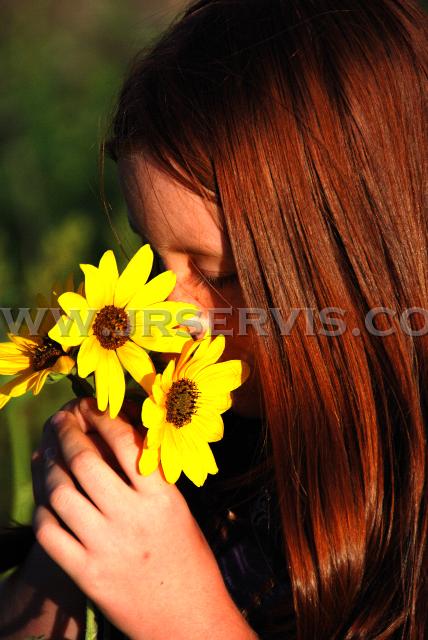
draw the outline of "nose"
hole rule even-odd
[[[183,311],[181,324],[187,327],[192,338],[197,339],[204,335],[209,325],[208,311],[200,303],[194,296],[190,295],[187,288],[183,287],[178,284],[171,294],[167,297],[168,301],[177,302],[188,303],[197,307],[200,311],[196,311],[192,308],[189,308],[188,312]]]

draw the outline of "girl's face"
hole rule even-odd
[[[176,287],[168,299],[194,303],[202,312],[199,320],[203,328],[195,337],[201,336],[210,324],[213,333],[223,333],[226,337],[226,347],[221,360],[239,358],[249,363],[252,373],[247,381],[233,393],[234,411],[242,415],[254,417],[260,415],[260,393],[258,376],[255,370],[251,335],[240,335],[238,323],[238,309],[245,307],[236,273],[231,248],[226,234],[221,230],[218,210],[215,205],[191,192],[160,170],[142,155],[125,157],[119,161],[119,173],[128,211],[131,228],[158,254],[165,268],[174,271],[177,278]]]

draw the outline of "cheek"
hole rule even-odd
[[[201,313],[200,313],[198,322],[202,328],[202,330],[197,330],[197,328],[191,328],[192,335],[196,338],[203,334],[209,326],[210,310],[216,307],[216,302],[211,292],[207,291],[205,286],[195,286],[190,284],[187,280],[182,283],[177,277],[177,284],[172,293],[168,296],[168,300],[186,302],[196,305],[199,309]]]
[[[222,332],[226,337],[226,347],[221,360],[236,359],[246,360],[251,367],[253,362],[253,349],[251,337],[247,331],[241,331],[240,314],[239,310],[245,307],[240,286],[228,286],[220,291],[214,291],[212,287],[203,282],[198,281],[193,277],[188,275],[181,278],[178,273],[176,287],[167,300],[188,302],[197,305],[201,312],[199,317],[200,331],[191,329],[194,338],[200,337],[210,327],[212,334],[216,335]]]

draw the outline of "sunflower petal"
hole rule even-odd
[[[200,478],[203,484],[207,476],[207,473],[214,474],[218,472],[218,468],[212,451],[208,443],[203,438],[199,437],[191,430],[183,430],[183,439],[187,441],[188,445],[193,447],[193,449],[196,453],[196,457],[200,470]]]
[[[0,409],[1,409],[8,403],[11,398],[10,396],[0,393]]]
[[[48,377],[49,373],[49,369],[44,369],[40,371],[39,371],[32,390],[34,395],[38,395],[40,392]]]
[[[132,297],[127,306],[132,309],[143,309],[150,305],[163,301],[170,295],[174,288],[176,283],[176,274],[170,270],[163,272],[152,279],[146,284]]]
[[[109,413],[111,418],[116,418],[123,404],[125,393],[125,381],[124,372],[116,353],[113,349],[108,351],[108,360],[109,376],[108,380],[109,394]]]
[[[144,446],[139,462],[139,470],[142,475],[146,476],[151,474],[158,468],[160,460],[160,452],[158,448],[150,449]]]
[[[37,293],[35,297],[35,301],[37,308],[49,308],[50,304],[50,300],[44,295],[40,293]]]
[[[152,385],[151,392],[155,402],[163,408],[165,400],[165,395],[162,389],[161,384],[161,374],[156,374],[155,379]]]
[[[181,352],[176,364],[175,371],[173,376],[174,380],[178,379],[180,376],[180,372],[182,369],[188,362],[193,355],[196,349],[200,348],[200,344],[199,340],[194,340],[193,338],[189,338],[184,344]]]
[[[99,310],[108,305],[113,303],[113,299],[108,296],[111,289],[108,279],[105,272],[90,264],[79,264],[85,276],[85,293],[88,305],[91,310]]]
[[[147,443],[149,448],[159,448],[163,442],[165,431],[170,427],[164,422],[159,426],[149,428],[147,434]]]
[[[167,427],[165,430],[161,446],[161,459],[162,467],[166,480],[173,485],[178,479],[181,473],[182,469],[181,453],[176,444],[176,443],[173,431],[173,427]]]
[[[15,378],[11,380],[1,387],[0,388],[0,394],[4,394],[13,397],[17,397],[22,395],[31,390],[36,382],[40,372],[35,372],[30,368],[21,373]]]
[[[31,360],[30,355],[26,355],[16,344],[9,342],[0,343],[0,375],[14,375],[27,368],[30,366]]]
[[[146,283],[152,269],[153,261],[153,252],[149,244],[145,244],[137,251],[121,274],[117,282],[114,299],[114,304],[119,307],[125,307],[136,294],[139,289]]]
[[[168,364],[165,368],[162,374],[161,381],[161,387],[164,393],[168,393],[170,389],[173,379],[173,375],[175,367],[175,362],[172,358]]]
[[[41,343],[41,338],[35,337],[32,339],[21,336],[16,334],[8,333],[9,339],[22,351],[26,352],[33,349],[35,345],[36,346]],[[7,342],[2,344],[8,344]]]
[[[145,350],[140,347],[133,342],[128,340],[125,344],[118,348],[116,352],[122,365],[141,386],[148,393],[150,394],[156,373],[154,365],[150,357]]]
[[[212,451],[209,445],[205,440],[196,438],[195,439],[192,433],[191,436],[194,440],[195,446],[199,452],[200,457],[204,463],[204,467],[207,472],[211,474],[216,474],[219,470]]]
[[[62,316],[55,326],[48,332],[48,336],[53,340],[57,342],[65,349],[75,346],[79,346],[87,336],[81,334],[84,333],[77,323],[66,316]]]
[[[165,335],[160,331],[155,329],[152,330],[152,335],[147,337],[141,337],[136,334],[132,336],[134,342],[141,347],[149,351],[152,351],[168,353],[180,353],[189,339],[189,335],[182,335],[174,330],[170,330],[170,335]]]
[[[205,391],[201,398],[200,407],[206,409],[213,410],[221,414],[228,410],[232,405],[233,401],[232,400],[231,393],[213,393],[209,394]],[[198,412],[199,414],[199,407]]]
[[[189,423],[190,430],[195,436],[208,442],[215,442],[221,440],[224,434],[224,425],[223,420],[218,412],[210,408],[203,407],[198,409],[196,413],[192,418],[190,425]]]
[[[71,357],[64,355],[65,356],[60,356],[56,362],[50,369],[51,372],[56,373],[67,375],[71,372],[75,365],[75,361]]]
[[[165,419],[165,410],[153,401],[153,399],[149,397],[144,400],[142,408],[142,422],[144,426],[148,428],[150,432],[153,427],[159,427]]]
[[[195,353],[192,359],[184,370],[182,375],[194,379],[201,370],[210,365],[216,363],[223,353],[225,346],[225,339],[224,335],[220,334],[215,339],[210,342],[202,340],[202,344]]]
[[[88,302],[84,297],[79,294],[72,292],[67,292],[62,294],[58,298],[58,303],[69,317],[73,317],[73,314],[83,312],[87,313],[88,309]]]
[[[141,309],[133,309],[134,327],[137,336],[142,337],[151,337],[153,334],[166,336],[175,334],[174,328],[180,328],[183,336],[189,339],[189,328],[181,325],[189,316],[194,317],[196,312],[200,312],[197,306],[190,303],[171,301],[164,301],[149,305]]]
[[[205,468],[204,461],[201,459],[200,454],[191,436],[191,432],[183,427],[180,433],[182,444],[182,459],[183,471],[192,482],[197,486],[202,486],[206,479],[207,475],[207,471]]]
[[[117,265],[115,256],[112,250],[107,250],[100,259],[99,266],[99,271],[102,273],[104,282],[106,300],[108,300],[107,304],[111,304],[113,303],[115,291],[119,277]]]
[[[103,349],[95,335],[93,335],[86,338],[81,345],[77,357],[78,374],[81,378],[85,378],[96,370]]]
[[[206,367],[195,376],[195,380],[201,393],[222,394],[227,393],[240,386],[247,378],[249,374],[249,368],[247,364],[240,360],[229,360],[229,361],[213,364]]]
[[[98,409],[101,411],[105,411],[108,405],[109,393],[108,384],[109,386],[109,374],[108,351],[103,349],[100,355],[95,373],[95,380],[97,403]]]
[[[48,335],[49,330],[55,325],[57,317],[52,313],[51,309],[55,309],[59,315],[61,312],[56,301],[51,307],[47,307],[47,311],[44,315],[39,327],[38,332],[40,336],[44,336]]]

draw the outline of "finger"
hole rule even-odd
[[[81,429],[75,416],[66,412],[58,412],[54,419],[56,430],[57,440],[65,465],[71,472],[88,496],[103,514],[107,515],[118,511],[126,500],[126,495],[130,489],[110,466],[103,460],[90,439]]]
[[[156,491],[166,483],[158,470],[147,476],[143,476],[139,473],[138,464],[143,448],[143,436],[121,417],[113,419],[106,413],[100,412],[92,399],[83,399],[80,403],[80,410],[85,421],[101,435],[113,452],[122,468],[136,489],[147,491]]]
[[[102,438],[96,432],[88,430],[88,426],[85,422],[79,409],[81,399],[73,399],[65,404],[59,411],[67,411],[73,414],[76,418],[83,432],[86,433],[95,446],[94,450],[98,451],[106,462],[125,480],[129,482],[111,450]],[[123,409],[132,420],[132,424],[139,419],[141,424],[141,410],[135,402],[125,399]],[[47,428],[48,431],[55,431],[55,427],[51,426],[52,415]]]
[[[94,546],[99,540],[99,536],[105,525],[105,519],[99,510],[78,490],[69,474],[62,468],[60,463],[50,456],[46,456],[44,464],[45,470],[45,491],[48,504],[54,512],[79,540],[86,547]]]
[[[124,472],[120,466],[115,456],[109,447],[98,433],[94,431],[86,433],[88,438],[94,445],[96,449],[100,454],[104,461],[120,476],[122,480],[128,484],[130,483],[129,479]]]
[[[56,414],[54,414],[45,422],[42,441],[38,449],[34,452],[31,463],[33,484],[33,494],[36,503],[47,503],[43,496],[43,478],[40,469],[43,471],[43,458],[39,464],[39,456],[49,447],[56,447],[57,441],[55,419]],[[76,417],[83,431],[87,432],[87,435],[93,446],[93,450],[99,453],[106,462],[112,467],[125,483],[129,484],[130,482],[128,478],[121,468],[112,451],[98,433],[94,431],[88,433],[88,425],[84,424],[83,418],[78,408],[79,401],[75,400],[67,403],[60,411],[68,411]]]
[[[51,513],[47,507],[43,506],[38,506],[34,512],[33,521],[33,527],[36,538],[39,543],[50,557],[76,582],[85,569],[87,554],[81,543],[77,540],[60,525],[55,515]]]

